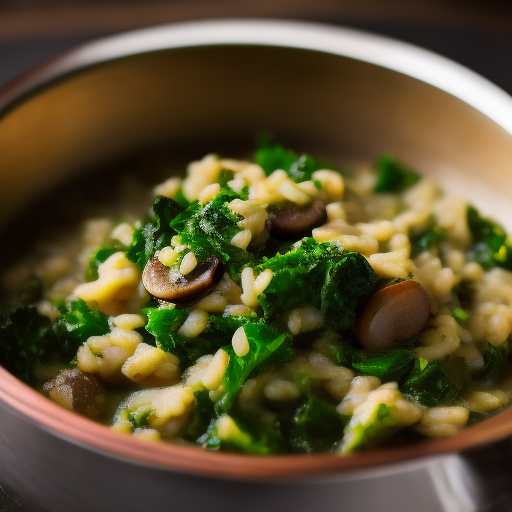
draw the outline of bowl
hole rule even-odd
[[[371,160],[390,149],[424,174],[430,175],[512,229],[512,178],[512,98],[490,82],[455,63],[413,46],[359,31],[298,22],[233,20],[176,24],[140,30],[89,43],[27,73],[0,90],[0,227],[7,227],[27,205],[64,182],[122,157],[164,147],[171,154],[199,157],[204,153],[239,154],[251,150],[256,132],[270,128],[280,142],[339,160]],[[465,429],[450,439],[427,439],[404,446],[390,447],[346,457],[327,455],[262,457],[213,452],[170,444],[151,444],[123,436],[61,408],[0,368],[0,477],[32,511],[131,511],[162,506],[192,510],[286,510],[362,510],[410,510],[411,499],[442,511],[457,486],[469,476],[457,452],[512,435],[512,409]],[[471,504],[478,498],[468,484],[457,495]],[[442,493],[435,472],[445,474]]]

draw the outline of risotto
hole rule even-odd
[[[77,243],[38,260],[16,297],[0,309],[0,364],[65,408],[110,425],[117,432],[149,441],[167,440],[210,448],[256,454],[332,452],[341,455],[426,436],[445,437],[506,407],[512,395],[512,368],[508,358],[512,325],[512,243],[502,229],[463,200],[445,195],[434,181],[417,173],[387,154],[373,165],[342,173],[307,156],[264,141],[249,162],[209,155],[189,165],[185,177],[171,177],[154,189],[155,200],[146,218],[89,219]]]

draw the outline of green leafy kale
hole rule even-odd
[[[230,357],[229,363],[222,381],[224,392],[217,404],[217,411],[227,413],[231,408],[236,395],[241,387],[248,378],[262,372],[272,364],[289,360],[293,355],[293,350],[290,346],[290,340],[288,335],[279,332],[276,328],[261,321],[244,324],[244,331],[249,343],[250,351],[243,357],[237,356],[231,346],[223,347]]]
[[[381,355],[367,355],[363,353],[359,353],[356,359],[352,363],[352,367],[358,374],[367,375],[372,375],[378,377],[382,383],[393,381],[400,383],[406,379],[414,368],[417,358],[416,354],[412,351],[401,349],[397,349]]]
[[[190,442],[196,442],[200,438],[206,434],[208,430],[213,418],[215,418],[215,405],[209,396],[209,391],[206,389],[202,389],[194,392],[195,402],[192,418],[190,422],[187,430],[183,437]]]
[[[10,302],[2,305],[0,309],[0,364],[18,378],[30,384],[34,384],[36,367],[46,359],[55,343],[55,338],[52,331],[52,324],[49,318],[40,314],[34,306],[26,306],[18,303]]]
[[[349,329],[358,306],[372,290],[377,281],[377,277],[364,257],[356,252],[340,251],[336,245],[329,243],[317,243],[311,238],[302,239],[301,246],[283,255],[279,254],[273,258],[264,258],[262,263],[254,268],[257,274],[268,268],[272,270],[273,278],[263,294],[257,298],[262,306],[265,318],[272,320],[282,312],[304,305],[313,305],[322,311],[329,325],[342,330]]]
[[[234,199],[243,197],[226,187],[211,201],[202,207],[196,200],[189,207],[171,222],[172,229],[179,234],[182,243],[190,246],[199,262],[212,255],[217,256],[235,274],[240,266],[252,260],[252,254],[231,244],[231,239],[242,230],[237,224],[242,217],[232,212],[227,205]]]
[[[350,453],[358,449],[372,447],[391,435],[400,427],[394,414],[391,408],[382,403],[375,406],[371,414],[367,414],[358,421],[351,420],[345,429],[345,434],[341,448],[344,454]]]
[[[430,250],[439,247],[439,245],[447,239],[447,232],[445,228],[440,226],[435,225],[418,233],[411,235],[410,239],[412,247],[411,254],[411,258],[414,258],[422,252]]]
[[[54,361],[67,362],[73,357],[80,346],[90,336],[106,334],[109,330],[107,317],[99,311],[91,308],[80,298],[69,304],[62,302],[57,305],[61,314],[53,325],[48,317],[40,314],[34,306],[27,306],[16,303],[6,303],[0,309],[0,363],[21,380],[31,384],[35,383],[35,371],[40,364]]]
[[[469,315],[461,308],[455,308],[452,314],[458,324],[465,328],[467,321]]]
[[[167,309],[149,308],[144,311],[148,317],[148,322],[145,329],[155,337],[157,347],[158,347],[177,356],[182,363],[189,360],[187,353],[187,341],[192,341],[194,340],[178,334],[178,331],[187,318],[190,311],[187,309]]]
[[[471,376],[475,380],[481,381],[488,380],[495,380],[501,368],[505,362],[510,351],[510,342],[508,340],[497,346],[487,344],[487,347],[483,353],[484,366],[474,371]]]
[[[512,242],[502,227],[493,221],[480,215],[477,209],[472,206],[468,205],[467,210],[467,218],[468,226],[473,237],[473,245],[467,254],[468,259],[475,261],[481,265],[487,271],[496,265],[512,271]]]
[[[148,405],[138,407],[137,409],[131,410],[129,409],[125,410],[126,419],[131,423],[132,427],[132,433],[135,429],[147,427],[149,424],[148,419],[152,412],[152,408],[150,404],[146,404]]]
[[[218,180],[219,186],[220,184],[221,189],[228,187],[228,182],[234,179],[235,174],[234,171],[227,169],[222,169],[219,176]]]
[[[428,362],[420,358],[416,362],[413,370],[408,378],[400,388],[403,394],[411,399],[416,401],[425,406],[430,407],[441,405],[447,405],[456,401],[459,395],[459,387],[453,382],[448,377],[443,363],[439,361]]]
[[[282,146],[277,144],[273,144],[265,140],[260,146],[255,155],[255,162],[262,167],[267,176],[277,169],[281,169],[286,171],[291,180],[297,183],[310,180],[313,173],[320,168],[311,156],[304,154],[299,156],[294,151],[286,149]]]
[[[94,281],[98,279],[98,269],[99,265],[103,263],[112,255],[117,252],[126,250],[126,247],[117,244],[110,246],[104,246],[99,248],[94,251],[90,258],[84,273],[84,278],[86,282],[90,282]]]
[[[328,329],[314,342],[313,347],[320,353],[329,359],[337,365],[344,366],[348,368],[352,368],[352,361],[358,357],[358,351],[337,333],[330,329]]]
[[[347,422],[347,418],[341,416],[336,410],[335,406],[324,400],[312,394],[295,412],[291,420],[286,421],[283,417],[284,433],[285,439],[289,448],[293,451],[309,453],[318,452],[332,451],[337,442],[343,437],[343,430]]]
[[[344,331],[350,328],[358,307],[371,292],[378,279],[371,266],[363,256],[356,252],[343,251],[335,250],[331,247],[325,251],[322,271],[323,277],[323,285],[321,280],[320,309],[324,315],[327,324]]]
[[[376,165],[377,174],[377,178],[374,191],[378,193],[397,193],[402,192],[416,183],[421,179],[421,176],[413,170],[408,168],[401,163],[393,155],[386,155],[379,158]]]
[[[59,345],[59,349],[63,358],[68,359],[72,358],[76,353],[78,347],[86,341],[90,336],[99,336],[107,334],[110,330],[108,322],[108,317],[102,312],[87,305],[83,299],[77,299],[68,304],[64,300],[56,304],[60,314],[54,325],[54,332],[60,341]]]
[[[413,351],[404,349],[396,349],[383,354],[373,355],[367,354],[363,351],[357,349],[339,336],[331,335],[325,335],[315,341],[314,348],[335,363],[341,366],[351,369],[358,375],[372,375],[378,377],[382,383],[394,381],[400,383],[404,382],[414,369],[418,361],[418,357]]]
[[[225,414],[220,417],[218,421],[223,422],[227,421],[228,427],[224,422],[224,428],[220,428],[217,422],[212,422],[206,438],[203,442],[203,445],[211,449],[220,449],[258,455],[265,455],[279,453],[283,450],[283,441],[279,423],[278,422],[270,423],[264,422],[259,415],[254,414],[239,409],[232,411],[229,415]]]
[[[234,332],[241,326],[250,321],[252,317],[232,316],[228,317],[210,316],[206,327],[199,336],[192,338],[182,335],[178,332],[190,313],[189,309],[164,309],[148,308],[146,312],[149,320],[146,328],[155,338],[158,347],[177,356],[180,360],[182,368],[188,367],[201,357],[208,354],[212,354],[225,345],[230,344]]]
[[[373,375],[377,377],[383,382],[397,381],[400,389],[408,397],[426,406],[442,405],[452,403],[456,400],[459,394],[459,389],[448,377],[442,362],[433,362],[429,363],[416,355],[413,351],[404,349],[393,350],[384,354],[370,355],[361,350],[357,350],[345,340],[338,336],[324,336],[315,342],[314,348],[337,364],[353,370],[357,375]]]
[[[162,196],[158,196],[154,202],[148,218],[141,228],[138,229],[133,233],[132,242],[126,253],[128,259],[137,264],[140,269],[144,268],[146,264],[156,251],[166,246],[170,245],[171,238],[177,233],[170,225],[171,221],[184,210],[178,203],[172,199]]]

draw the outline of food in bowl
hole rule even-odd
[[[146,219],[117,218],[89,221],[80,248],[73,247],[73,257],[60,253],[40,262],[22,288],[17,302],[8,302],[0,312],[0,364],[64,407],[112,426],[114,430],[150,441],[161,439],[253,454],[334,452],[341,455],[424,436],[445,437],[506,407],[512,394],[512,369],[508,359],[512,317],[512,244],[502,229],[463,200],[444,195],[434,181],[415,172],[388,154],[374,164],[343,173],[266,140],[261,143],[252,162],[209,156],[189,164],[185,178],[173,176],[155,188],[156,199]]]

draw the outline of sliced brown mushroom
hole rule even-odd
[[[149,293],[158,298],[163,300],[175,302],[188,302],[199,298],[215,287],[221,279],[224,272],[222,263],[216,256],[210,256],[200,263],[189,273],[185,275],[181,274],[176,266],[168,267],[162,264],[155,255],[147,264],[143,271],[142,280],[144,286]]]
[[[266,226],[271,235],[275,238],[282,240],[295,240],[311,234],[312,229],[321,225],[325,222],[327,217],[325,205],[322,201],[316,199],[312,204],[305,208],[287,208],[272,210],[268,212],[268,217],[266,222]]]
[[[52,379],[44,384],[44,390],[53,401],[70,410],[93,419],[97,418],[103,413],[106,406],[106,394],[104,388],[93,375],[83,372],[78,368],[62,370]]]
[[[425,291],[419,283],[412,281],[403,281],[382,289],[372,295],[357,315],[354,324],[354,333],[366,352],[376,353],[397,347],[401,344],[414,340],[428,321],[430,313],[430,301]]]

